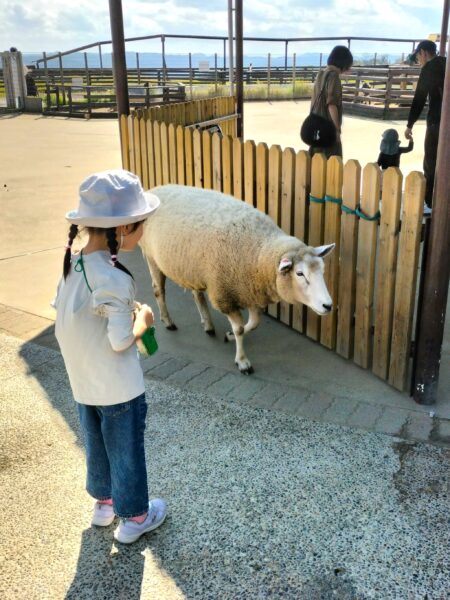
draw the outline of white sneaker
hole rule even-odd
[[[100,503],[97,501],[94,506],[94,512],[91,524],[97,526],[105,527],[110,525],[115,519],[115,514],[112,505]]]
[[[424,204],[423,213],[424,216],[430,216],[432,213],[432,207],[431,209],[428,205]]]
[[[142,535],[155,529],[163,523],[166,517],[167,511],[167,506],[165,500],[156,497],[149,502],[149,512],[144,522],[140,524],[129,519],[121,519],[119,524],[114,533],[114,538],[119,542],[125,544],[129,544],[134,542],[139,539]]]

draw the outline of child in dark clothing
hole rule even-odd
[[[384,170],[390,167],[399,167],[400,163],[400,154],[407,153],[413,150],[414,144],[413,140],[411,139],[407,147],[401,147],[400,144],[398,132],[394,129],[386,129],[382,135],[382,140],[380,146],[380,153],[377,162],[378,165]]]

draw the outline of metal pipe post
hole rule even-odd
[[[118,114],[119,120],[121,115],[129,115],[130,111],[128,89],[125,48],[122,6],[121,0],[109,0],[112,41],[113,63],[113,70]]]
[[[285,71],[287,71],[288,53],[288,40],[285,40],[285,60],[284,65]]]
[[[234,95],[234,62],[233,39],[233,0],[228,0],[228,28],[229,60],[229,72],[230,92],[230,96]]]
[[[236,96],[237,98],[236,107],[238,115],[237,122],[237,137],[243,139],[244,139],[244,126],[243,103],[243,0],[235,0],[235,22],[236,44]]]
[[[416,366],[413,385],[413,395],[415,402],[428,405],[436,403],[440,364],[450,272],[450,178],[448,172],[450,161],[450,138],[448,134],[450,127],[450,62],[447,60],[440,128],[431,222],[430,235],[423,276],[424,280],[421,312],[418,316],[418,333],[416,341]],[[450,53],[450,42],[448,49]]]
[[[136,57],[137,75],[137,80],[139,86],[141,82],[140,69],[139,56],[139,52],[136,52]]]
[[[103,74],[103,66],[102,53],[101,44],[98,45],[99,55],[99,61],[101,72],[102,76]]]
[[[449,17],[450,5],[450,0],[444,0],[444,4],[442,22],[441,28],[440,43],[440,47],[439,52],[442,57],[443,55],[444,57],[447,43],[447,37]]]
[[[166,67],[165,48],[165,36],[163,35],[161,36],[162,52],[162,58],[163,78],[163,85],[167,84],[166,83]]]

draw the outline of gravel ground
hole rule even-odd
[[[60,355],[54,351],[2,335],[0,349],[1,404],[0,507],[3,516],[0,540],[0,598],[5,599],[146,599],[252,600],[270,598],[288,600],[389,600],[443,600],[449,598],[449,449],[405,442],[400,439],[302,419],[194,393],[156,381],[148,381],[149,419],[145,438],[151,493],[168,499],[170,514],[162,528],[126,548],[113,542],[113,527],[98,530],[90,527],[91,500],[84,490],[84,460],[74,408]]]

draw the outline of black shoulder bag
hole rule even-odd
[[[300,135],[303,142],[309,146],[324,148],[332,146],[336,140],[336,129],[334,123],[330,120],[320,115],[315,112],[324,93],[326,88],[327,79],[329,74],[327,74],[324,79],[322,88],[315,101],[308,116],[304,121],[300,130]]]

